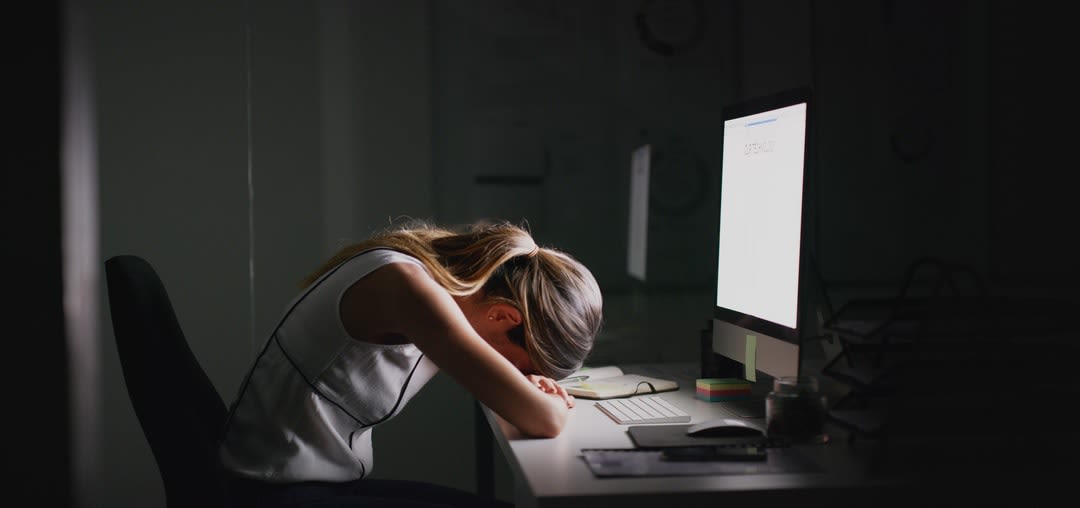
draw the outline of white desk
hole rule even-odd
[[[593,406],[594,401],[576,398],[576,407],[571,410],[567,426],[558,437],[550,439],[525,438],[512,426],[484,406],[482,410],[512,471],[514,482],[514,501],[518,507],[597,507],[601,506],[667,508],[702,506],[718,507],[720,498],[725,503],[747,501],[754,507],[780,505],[805,507],[818,505],[847,506],[860,500],[880,502],[885,485],[894,483],[871,477],[866,466],[874,448],[872,443],[848,443],[843,439],[833,439],[829,444],[800,446],[799,451],[825,469],[826,473],[600,478],[595,477],[579,453],[582,448],[635,448],[624,426],[617,424]],[[662,393],[666,399],[691,414],[691,424],[721,416],[730,416],[717,404],[697,400],[694,395],[697,365],[693,364],[623,366],[624,371],[654,374],[665,373],[679,381],[680,391]]]

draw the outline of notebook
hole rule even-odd
[[[576,372],[559,382],[572,396],[590,399],[606,399],[678,390],[678,383],[673,380],[635,374],[626,374],[618,366],[604,366],[602,367],[585,367]]]

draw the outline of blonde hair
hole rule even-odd
[[[602,322],[602,296],[598,284],[589,270],[569,254],[550,247],[539,247],[526,229],[506,222],[480,222],[455,230],[438,227],[426,222],[413,220],[402,226],[387,228],[360,242],[342,248],[303,281],[305,288],[333,267],[364,251],[376,248],[387,248],[409,254],[422,262],[437,283],[454,296],[468,296],[482,290],[486,300],[508,303],[521,311],[523,325],[510,331],[510,338],[524,346],[534,366],[540,374],[559,380],[579,369],[590,352]]]

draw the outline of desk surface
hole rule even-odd
[[[873,496],[877,487],[897,484],[897,480],[871,477],[866,466],[873,455],[873,444],[834,439],[829,444],[798,446],[798,451],[824,469],[823,473],[599,478],[594,476],[579,452],[584,448],[634,449],[634,445],[626,430],[628,426],[617,424],[593,406],[595,401],[579,398],[571,411],[566,428],[558,437],[550,439],[525,438],[512,426],[487,408],[483,412],[512,471],[515,484],[515,502],[517,506],[601,506],[618,498],[617,506],[665,506],[670,507],[717,506],[717,495],[722,492],[727,501],[745,495],[753,498],[755,508],[768,499],[778,504],[797,500],[800,506],[808,506],[806,495],[820,493],[825,501],[834,501],[839,486],[844,494]],[[676,392],[664,392],[664,398],[692,415],[691,424],[722,416],[731,417],[719,404],[701,401],[694,397],[697,364],[668,364],[664,365],[631,365],[623,367],[623,371],[676,378],[681,388]]]

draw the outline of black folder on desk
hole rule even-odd
[[[582,455],[592,472],[599,477],[654,476],[677,476],[700,475],[804,473],[820,472],[821,468],[801,455],[796,449],[788,447],[783,443],[763,437],[703,437],[687,436],[686,431],[689,425],[677,424],[673,425],[638,425],[628,427],[627,432],[635,444],[635,449],[582,449]],[[768,455],[764,461],[745,462],[722,460],[687,461],[669,461],[662,458],[665,449],[695,446],[756,446],[768,448]]]
[[[713,461],[668,461],[662,459],[663,449],[582,449],[582,455],[588,466],[596,477],[690,476],[709,475],[784,474],[822,472],[821,468],[804,457],[795,448],[771,448],[765,461],[746,462],[721,460]]]

